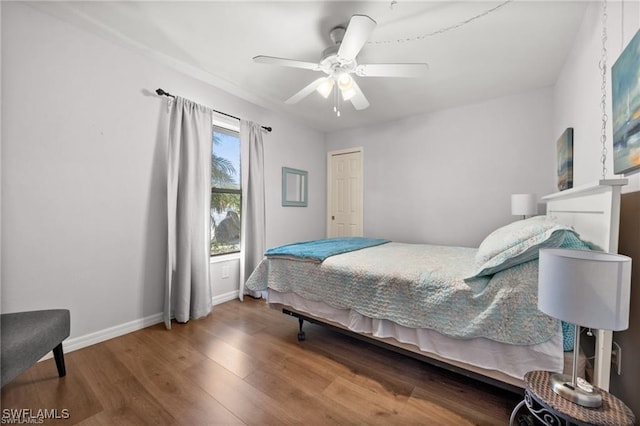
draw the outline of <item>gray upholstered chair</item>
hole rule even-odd
[[[46,354],[53,350],[59,377],[65,376],[66,372],[62,345],[62,341],[70,335],[70,311],[62,309],[9,313],[0,315],[0,351],[1,387],[9,382],[33,365]]]

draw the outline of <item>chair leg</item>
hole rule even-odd
[[[66,374],[66,372],[64,360],[64,356],[62,343],[58,344],[53,350],[53,352],[58,372],[59,376],[60,377],[64,377]]]

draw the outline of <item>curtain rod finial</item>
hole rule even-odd
[[[161,96],[163,96],[174,97],[174,96],[160,88],[158,88],[157,90],[156,88],[156,93]]]

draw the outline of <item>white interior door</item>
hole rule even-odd
[[[328,215],[327,234],[328,238],[339,237],[363,236],[363,151],[361,147],[347,150],[328,152]]]

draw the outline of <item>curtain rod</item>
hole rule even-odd
[[[173,95],[167,92],[160,88],[158,88],[157,90],[156,88],[156,93],[161,96],[165,96],[175,98],[175,95]],[[227,113],[213,109],[211,110],[217,113],[234,119],[240,120],[240,118]],[[261,127],[268,132],[272,132],[272,127],[262,126]]]

